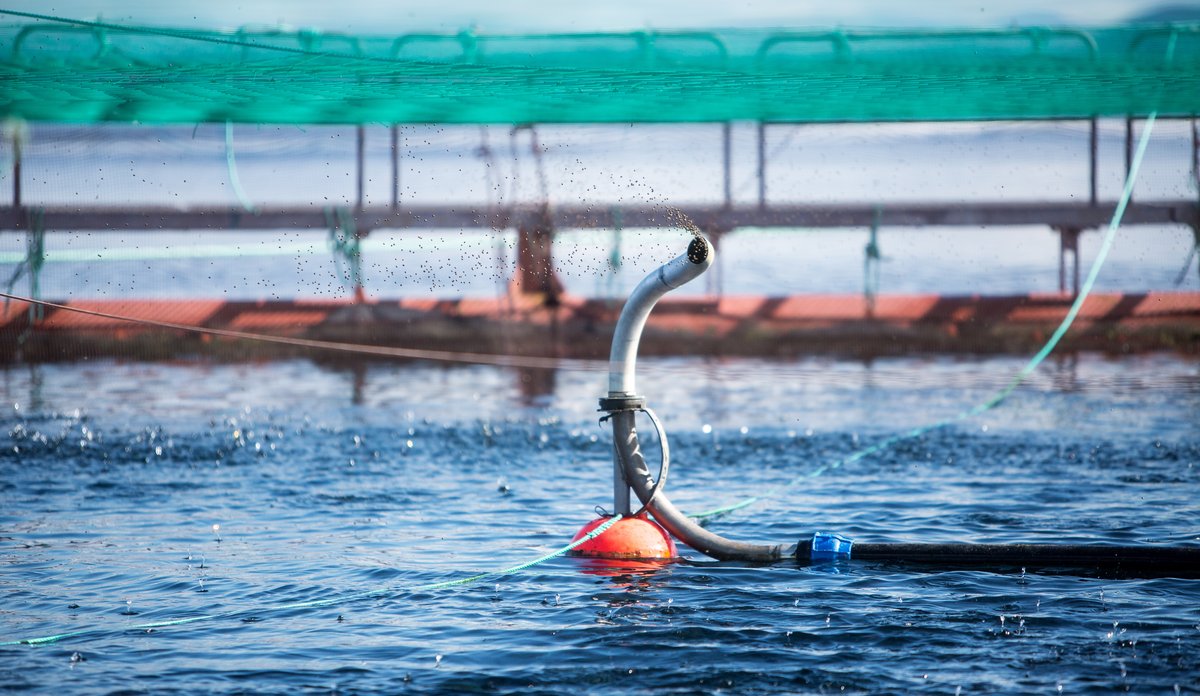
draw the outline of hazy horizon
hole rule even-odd
[[[391,33],[415,31],[455,31],[470,27],[482,32],[635,30],[640,29],[837,26],[921,26],[938,27],[961,26],[994,27],[1035,24],[1097,26],[1126,22],[1151,12],[1169,9],[1200,12],[1200,2],[1161,2],[1153,0],[1100,0],[1059,4],[1050,8],[1038,0],[1013,0],[964,3],[953,0],[931,0],[900,4],[866,0],[848,0],[836,6],[794,3],[783,0],[753,0],[738,4],[677,0],[649,3],[618,0],[613,2],[558,5],[549,12],[543,3],[521,0],[500,4],[484,0],[459,0],[443,3],[389,3],[378,0],[350,0],[336,4],[311,0],[261,0],[257,2],[162,3],[157,0],[126,0],[118,3],[95,0],[9,0],[7,9],[81,19],[102,19],[106,21],[226,29],[248,26],[279,26],[365,33]]]

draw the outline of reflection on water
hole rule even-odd
[[[655,574],[671,567],[674,561],[636,560],[624,559],[603,559],[588,557],[571,557],[581,573],[609,578],[613,587],[620,589],[633,589],[646,587]]]
[[[391,412],[434,421],[491,420],[544,412],[569,422],[594,420],[596,401],[608,388],[602,369],[584,371],[381,362],[324,365],[298,360],[258,364],[89,362],[4,367],[0,397],[13,411],[67,413],[78,411],[94,417],[152,418],[156,422],[200,423],[244,409],[305,414],[307,418],[380,422]],[[861,433],[899,431],[946,419],[982,403],[1006,386],[1026,362],[1019,357],[919,357],[855,361],[821,358],[783,361],[719,358],[644,358],[639,361],[639,387],[672,430],[705,426],[745,428],[778,427],[821,432],[837,429],[852,421]],[[1094,355],[1062,355],[1049,359],[1000,407],[976,419],[990,428],[1065,429],[1082,432],[1183,432],[1200,417],[1200,365],[1166,355],[1135,356],[1116,360]],[[1161,410],[1141,408],[1146,400],[1162,406]]]
[[[514,369],[521,397],[521,405],[528,407],[537,406],[545,403],[555,395],[557,370],[523,367]]]

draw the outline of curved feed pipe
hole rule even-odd
[[[676,508],[661,490],[654,491],[654,482],[642,455],[635,425],[635,412],[645,407],[645,399],[637,394],[635,379],[637,349],[647,319],[656,302],[667,293],[700,276],[713,263],[714,251],[709,241],[697,233],[686,252],[649,274],[634,290],[622,311],[614,335],[610,358],[609,387],[608,397],[601,400],[601,409],[610,412],[613,426],[616,466],[615,478],[618,511],[627,512],[627,491],[630,487],[657,521],[671,534],[696,550],[720,560],[775,561],[795,553],[795,549],[785,550],[779,545],[769,546],[728,540],[703,528]]]
[[[610,353],[609,399],[636,396],[635,373],[637,351],[641,335],[650,312],[659,299],[671,290],[678,288],[703,274],[712,264],[714,253],[710,242],[702,236],[696,235],[684,253],[650,273],[632,292],[621,313],[615,330]]]

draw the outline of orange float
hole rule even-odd
[[[590,558],[649,560],[648,559],[672,559],[677,557],[675,544],[667,532],[644,513],[637,516],[623,518],[601,534],[585,542],[568,553],[572,556]],[[577,541],[608,521],[611,517],[600,517],[588,523],[577,532],[571,541]]]

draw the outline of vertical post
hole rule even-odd
[[[393,124],[391,128],[391,148],[392,170],[392,201],[391,206],[393,210],[399,209],[399,192],[400,182],[398,125]]]
[[[554,232],[553,219],[548,206],[544,203],[540,210],[518,223],[518,239],[515,275],[510,287],[514,294],[537,297],[544,307],[554,308],[559,306],[564,287],[554,270],[552,251]]]
[[[867,318],[874,318],[874,313],[879,286],[881,256],[878,241],[878,233],[882,217],[882,206],[876,206],[869,232],[868,242],[864,249],[864,301]]]
[[[1192,174],[1199,189],[1200,187],[1200,131],[1197,130],[1197,123],[1195,118],[1191,119],[1192,141]]]
[[[1079,295],[1081,275],[1080,277],[1080,263],[1078,242],[1081,230],[1077,229],[1074,232],[1072,242],[1073,273],[1072,292],[1072,297],[1076,299]]]
[[[616,437],[618,432],[636,433],[635,424],[635,411],[616,411],[612,415],[614,438],[613,450],[614,472],[614,514],[619,514],[627,516],[632,513],[629,487],[625,479],[617,448]]]
[[[363,306],[366,302],[365,290],[363,286],[361,267],[361,238],[366,236],[367,231],[363,230],[357,233],[361,236],[355,240],[353,263],[354,294],[353,299],[353,304]]]
[[[1133,118],[1128,115],[1126,119],[1125,138],[1125,180],[1127,181],[1132,167],[1133,149]],[[1132,202],[1132,196],[1130,196],[1130,202]]]
[[[732,207],[731,150],[731,123],[727,121],[722,124],[723,142],[724,187],[724,205],[727,209]]]
[[[1098,119],[1094,115],[1090,120],[1090,136],[1089,140],[1090,152],[1089,166],[1090,176],[1090,206],[1096,206],[1098,202]]]
[[[1060,295],[1065,292],[1066,282],[1065,259],[1066,247],[1063,229],[1059,229],[1060,243],[1060,252],[1058,268],[1058,287]]]
[[[18,209],[22,207],[21,194],[21,167],[22,155],[21,134],[18,128],[14,127],[12,135],[13,159],[13,205],[14,209]]]
[[[1081,229],[1073,227],[1060,227],[1056,229],[1060,236],[1059,281],[1059,293],[1067,293],[1066,255],[1069,251],[1072,256],[1072,282],[1071,289],[1073,297],[1077,297],[1080,285],[1080,265],[1078,243]]]
[[[357,171],[356,176],[356,210],[361,211],[363,207],[364,193],[364,169],[365,131],[364,126],[360,125],[356,127],[356,167]]]
[[[766,208],[766,160],[765,139],[766,125],[764,121],[759,121],[757,135],[758,172],[759,194],[759,208]]]

